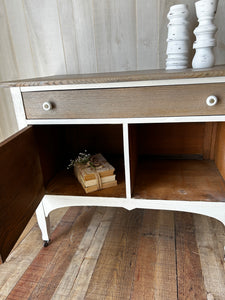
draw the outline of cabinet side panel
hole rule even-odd
[[[6,261],[5,260],[31,217],[44,194],[43,182],[38,154],[32,127],[29,127],[19,132],[7,140],[0,144],[0,227],[0,253],[2,261]]]
[[[217,129],[216,143],[215,150],[215,162],[217,167],[221,174],[224,180],[225,178],[225,123],[223,122],[224,123],[219,123]]]

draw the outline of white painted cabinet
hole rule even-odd
[[[224,145],[225,133],[225,66],[220,66],[209,70],[187,70],[183,72],[143,71],[73,76],[53,77],[5,83],[1,84],[11,89],[19,126],[24,129],[14,137],[20,139],[27,149],[31,147],[35,171],[38,176],[39,188],[26,194],[32,203],[28,214],[25,209],[21,230],[25,225],[35,208],[43,239],[47,245],[50,237],[48,216],[53,209],[69,206],[104,206],[123,207],[130,210],[136,208],[184,211],[202,214],[216,218],[225,224],[225,149]],[[71,172],[65,170],[69,160],[85,149],[92,153],[101,152],[115,166],[118,186],[86,194]],[[22,197],[29,185],[35,186],[35,177],[34,173],[22,182],[24,186],[17,199]],[[20,146],[19,150],[27,175],[31,170],[28,157]],[[11,248],[6,246],[6,250],[2,249],[2,261],[6,257]],[[10,149],[14,139],[12,137],[8,147],[5,141],[3,147]],[[4,157],[1,163],[8,167]],[[12,194],[9,198],[16,201]],[[3,237],[6,245],[8,238]],[[18,146],[13,145],[13,152]],[[24,168],[20,165],[19,173]],[[11,155],[8,151],[6,157]],[[13,239],[15,243],[17,234]]]

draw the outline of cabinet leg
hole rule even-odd
[[[50,241],[50,237],[49,239],[50,233],[50,224],[49,217],[50,216],[46,217],[42,201],[37,208],[36,211],[36,213],[38,224],[40,228],[42,235],[42,239],[44,242],[44,247],[47,247]]]

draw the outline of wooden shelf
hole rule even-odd
[[[97,191],[86,194],[81,185],[75,177],[73,170],[63,170],[57,173],[48,184],[46,191],[47,194],[58,195],[84,196],[105,197],[113,197],[126,198],[125,182],[124,169],[123,159],[118,159],[117,161],[111,160],[110,161],[115,168],[115,172],[117,181],[118,181],[118,186],[112,187]]]
[[[223,179],[220,174],[213,161],[207,160],[192,160],[158,159],[143,159],[138,164],[133,192],[133,198],[150,199],[175,200],[198,201],[225,202],[225,185]]]

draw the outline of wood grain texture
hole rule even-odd
[[[182,123],[176,124],[170,123],[168,124],[142,124],[136,125],[137,129],[137,143],[138,153],[141,155],[168,156],[187,156],[196,155],[203,156],[204,150],[204,137],[205,127],[207,123]]]
[[[33,60],[35,61],[37,70],[38,76],[42,76],[45,74],[66,74],[64,53],[62,43],[59,20],[58,15],[58,11],[57,4],[55,0],[46,1],[42,2],[37,2],[33,0],[29,1],[25,0],[24,2],[24,10],[27,24],[30,43],[32,50]],[[41,47],[44,43],[45,47]]]
[[[181,299],[207,299],[224,299],[224,283],[223,249],[225,238],[224,226],[219,222],[206,216],[160,211],[136,210],[128,212],[123,209],[107,208],[74,208],[60,209],[51,213],[52,222],[56,228],[53,234],[54,238],[48,248],[41,249],[41,235],[36,223],[31,231],[21,243],[11,254],[6,264],[0,265],[0,299],[11,299],[95,299],[151,299],[151,295],[155,295],[157,300],[166,299],[174,300]],[[76,286],[76,295],[72,294]],[[58,295],[59,291],[64,292]]]
[[[177,299],[195,299],[202,300],[206,299],[207,294],[205,289],[203,276],[201,268],[201,264],[197,245],[195,239],[195,232],[192,215],[188,214],[177,213],[175,214],[176,232],[176,248],[177,272],[178,288]]]
[[[193,215],[193,219],[195,228],[195,233],[199,256],[201,264],[203,278],[205,287],[207,294],[211,294],[215,299],[223,299],[225,296],[225,273],[221,266],[224,266],[224,253],[223,248],[225,243],[224,228],[223,224],[214,220],[210,218],[205,218],[200,215]]]
[[[76,33],[75,25],[75,21],[73,11],[73,5],[72,0],[57,0],[59,18],[61,33],[64,52],[65,60],[66,73],[70,74],[72,73],[76,73],[76,74],[80,73],[80,63],[78,55],[78,43]]]
[[[22,240],[18,247],[14,248],[8,257],[6,261],[0,268],[0,299],[6,299],[8,295],[26,270],[32,262],[42,248],[43,247],[41,239],[41,233],[36,220],[35,224],[28,234],[26,234],[26,238]],[[55,211],[51,213],[51,231],[53,232],[56,227],[61,220],[65,213],[67,209],[63,208]],[[35,220],[37,218],[34,216]],[[27,226],[25,230],[27,230]],[[35,245],[35,247],[32,246]]]
[[[215,162],[223,178],[225,179],[225,158],[224,151],[225,133],[225,124],[223,123],[219,123],[218,126],[218,128],[216,140],[217,140],[215,148]]]
[[[160,1],[155,0],[151,1],[145,0],[136,0],[136,32],[137,38],[136,36],[137,56],[137,69],[141,70],[150,69],[155,69],[159,68],[159,36],[158,32],[159,32],[160,19],[156,15],[158,16],[159,12]]]
[[[68,267],[73,255],[73,251],[76,251],[86,231],[90,221],[93,216],[95,209],[91,207],[88,211],[84,208],[78,208],[74,209],[69,209],[63,217],[52,236],[52,247],[42,249],[24,274],[8,297],[10,299],[15,299],[19,297],[26,299],[30,297],[34,299],[50,299],[55,290],[55,286],[59,284],[60,280]],[[51,277],[45,275],[48,273],[52,273]],[[45,290],[42,286],[46,286]]]
[[[218,201],[225,202],[225,186],[223,180],[216,167],[214,162],[205,160],[183,160],[179,159],[177,160],[156,159],[152,160],[144,159],[139,164],[136,174],[136,178],[133,196],[134,198],[175,200],[198,201],[205,201],[216,202]]]
[[[74,25],[71,29],[75,31],[76,37],[76,43],[79,66],[80,73],[88,73],[97,72],[96,49],[95,37],[94,26],[93,5],[91,0],[81,1],[83,0],[72,0],[73,10],[74,21]]]
[[[37,61],[33,57],[28,32],[28,28],[26,22],[25,13],[23,3],[23,1],[18,1],[15,6],[15,1],[10,0],[5,1],[6,12],[8,20],[8,23],[12,45],[12,49],[17,49],[14,52],[17,67],[18,71],[18,78],[27,78],[34,75],[38,76],[37,69],[38,71]]]
[[[214,50],[215,52],[216,65],[221,64],[221,63],[224,59],[225,55],[225,43],[224,39],[225,33],[225,28],[221,23],[223,17],[225,13],[225,6],[223,1],[219,1],[218,4],[217,12],[215,18],[215,23],[218,29],[216,36],[217,44]]]
[[[220,115],[225,113],[224,84],[208,84],[207,86],[203,85],[173,86],[151,87],[126,88],[110,89],[77,90],[38,92],[29,92],[23,93],[23,100],[25,108],[26,117],[29,119],[38,119],[77,118],[81,119],[94,118],[138,118],[164,116]],[[216,94],[219,100],[217,105],[209,107],[206,103],[206,98],[212,94]],[[52,109],[48,111],[42,110],[42,104],[46,101],[52,103]]]
[[[61,280],[52,298],[53,299],[75,299],[78,293],[81,299],[85,299],[85,295],[101,250],[103,244],[107,233],[115,212],[113,209],[105,208],[97,208],[95,213],[88,227],[86,232],[81,241],[79,247],[75,253],[67,270]],[[75,264],[77,267],[73,268]]]
[[[214,152],[216,135],[217,123],[213,123],[207,122],[204,127],[204,133],[203,150],[203,158],[206,159],[214,159]]]
[[[109,70],[113,71],[126,70],[133,70],[137,69],[136,58],[136,9],[134,0],[121,1],[119,0],[107,1],[101,0],[93,1],[94,13],[94,18],[96,49],[98,72],[106,72]]]
[[[137,256],[133,289],[131,295],[131,299],[177,299],[176,268],[175,243],[174,220],[174,213],[166,213],[158,211],[144,211],[143,222],[141,230],[141,234]]]
[[[12,87],[16,86],[20,87],[33,86],[54,85],[84,84],[107,83],[130,82],[134,81],[157,80],[177,79],[192,78],[199,78],[216,77],[225,76],[225,65],[220,65],[212,68],[206,69],[200,69],[192,70],[194,69],[177,70],[167,71],[163,69],[141,70],[132,71],[112,72],[82,74],[60,75],[27,79],[22,80],[9,81],[1,82],[0,87]]]
[[[16,79],[20,78],[17,64],[14,51],[12,45],[10,29],[8,25],[8,19],[6,11],[5,1],[1,0],[0,3],[1,11],[0,26],[1,30],[0,39],[0,58],[3,63],[4,60],[4,64],[2,64],[0,76],[1,80],[4,78],[8,78],[8,80],[12,79]]]
[[[93,275],[88,289],[86,294],[85,299],[126,299],[130,299],[130,292],[132,288],[132,283],[134,274],[136,257],[142,220],[142,211],[138,211],[128,212],[124,210],[118,210],[107,235]]]
[[[44,194],[43,180],[41,171],[39,158],[33,134],[32,128],[27,128],[20,132],[0,145],[0,161],[1,169],[0,192],[0,210],[1,212],[0,237],[1,242],[0,247],[0,253],[3,261],[4,261],[30,219]]]

